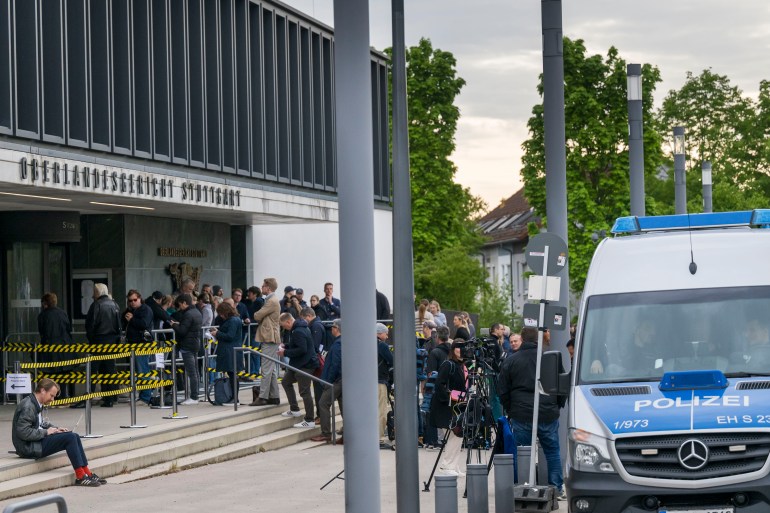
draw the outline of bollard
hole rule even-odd
[[[178,419],[187,419],[188,417],[183,415],[179,415],[177,409],[177,398],[176,375],[176,345],[173,344],[171,353],[172,371],[172,411],[170,415],[162,417],[165,419],[177,420]]]
[[[131,389],[130,396],[130,409],[131,425],[121,425],[120,428],[146,428],[148,425],[138,425],[136,422],[136,386],[135,363],[135,350],[131,348],[130,355],[130,385]]]
[[[514,502],[513,498],[514,492],[514,474],[513,455],[509,454],[495,454],[494,459],[495,501],[495,511],[514,513]]]
[[[14,366],[14,373],[16,374],[20,374],[21,372],[21,365],[20,361],[15,361]],[[23,397],[23,394],[15,394],[16,396],[16,405],[20,404],[21,401]]]
[[[435,513],[458,513],[457,480],[457,476],[435,476]]]
[[[91,429],[92,429],[91,418],[91,400],[86,398],[85,403],[86,434],[81,436],[81,438],[99,438],[104,435],[92,434]],[[86,363],[86,391],[85,389],[86,396],[89,396],[91,392],[91,362],[89,359]]]
[[[467,464],[467,471],[466,484],[468,503],[468,513],[489,513],[487,465],[483,464]]]
[[[531,446],[517,446],[517,458],[515,482],[517,484],[523,484],[527,482],[529,473],[531,453]],[[528,483],[529,484],[536,484],[534,483]]]

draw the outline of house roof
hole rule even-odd
[[[503,243],[525,241],[529,238],[527,226],[529,222],[539,223],[540,219],[535,214],[533,209],[527,201],[522,188],[510,197],[501,202],[498,206],[481,218],[478,222],[482,233],[486,238],[485,246],[496,245]]]

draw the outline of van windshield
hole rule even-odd
[[[644,381],[658,381],[666,371],[718,369],[729,376],[770,373],[770,286],[644,292],[593,296],[588,299],[583,332],[579,350],[579,382],[584,383]]]

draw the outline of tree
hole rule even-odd
[[[565,110],[568,216],[568,245],[570,253],[570,281],[572,290],[577,293],[582,291],[589,264],[595,248],[592,234],[601,230],[609,231],[615,219],[629,213],[630,205],[628,148],[628,127],[626,81],[626,64],[614,47],[610,48],[605,58],[599,55],[587,56],[583,41],[564,38]],[[527,199],[546,223],[545,162],[543,107],[541,103],[534,106],[528,125],[530,137],[523,145],[522,172]],[[660,78],[658,69],[646,63],[642,68],[645,159],[645,182],[649,184],[662,160],[660,135],[654,130],[652,112],[653,93]],[[646,198],[646,214],[653,214],[658,210],[653,197]],[[543,95],[542,75],[538,90]]]
[[[686,128],[688,212],[698,212],[702,210],[701,166],[703,161],[710,160],[713,170],[713,209],[717,211],[740,210],[754,207],[765,202],[763,197],[770,193],[768,139],[770,123],[766,118],[769,113],[770,100],[767,81],[761,84],[758,104],[748,97],[724,75],[718,75],[708,69],[696,75],[688,71],[685,83],[679,90],[669,91],[655,120],[661,133],[671,133],[674,126],[682,126]],[[668,158],[673,160],[670,145],[664,147]],[[673,207],[668,207],[668,211],[673,213]],[[653,194],[661,191],[653,189]]]
[[[460,112],[455,101],[466,81],[457,75],[456,60],[452,54],[432,47],[431,40],[423,38],[406,52],[406,66],[411,191],[412,199],[412,228],[415,268],[415,288],[419,297],[436,297],[449,306],[469,308],[484,282],[484,275],[478,273],[480,266],[471,255],[479,249],[482,240],[474,220],[485,204],[454,180],[457,168],[449,158],[455,148],[455,136]],[[459,280],[447,267],[440,266],[435,262],[445,262],[464,278]],[[455,261],[447,263],[445,255],[452,255]]]

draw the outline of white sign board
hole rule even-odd
[[[7,374],[6,385],[6,394],[28,394],[32,393],[31,374]]]
[[[557,276],[548,276],[546,284],[546,297],[541,297],[543,285],[543,276],[537,275],[531,275],[529,279],[528,300],[539,300],[543,299],[556,302],[559,301],[560,291],[560,282],[561,278]]]

